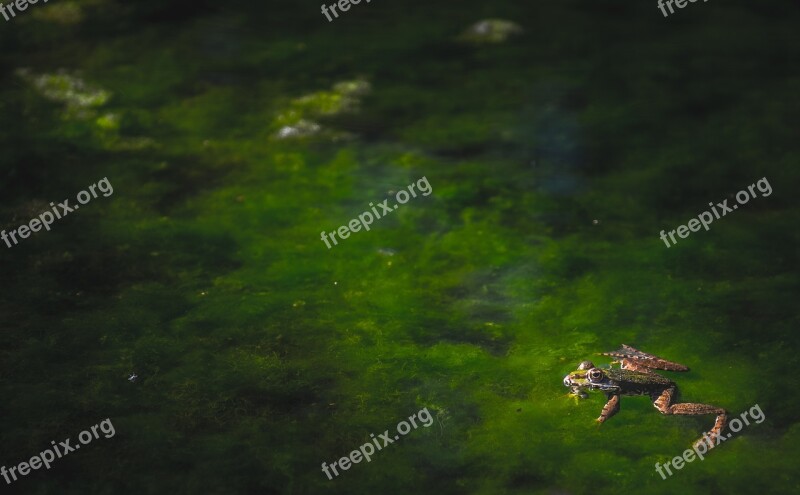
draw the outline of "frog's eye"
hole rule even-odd
[[[599,381],[602,379],[603,375],[602,371],[596,368],[593,369],[592,369],[588,372],[588,376],[591,381]]]

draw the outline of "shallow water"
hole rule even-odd
[[[697,2],[665,20],[652,4],[467,2],[454,5],[414,1],[362,3],[329,24],[314,3],[119,2],[93,0],[39,5],[2,26],[0,223],[8,231],[106,176],[115,191],[2,252],[0,375],[0,464],[10,467],[109,417],[117,431],[9,485],[8,493],[108,494],[503,493],[788,493],[797,491],[800,396],[790,384],[797,358],[798,233],[798,9],[791,3]],[[690,373],[663,373],[678,383],[681,401],[715,404],[738,416],[758,403],[766,417],[664,481],[653,467],[679,455],[713,424],[713,417],[661,416],[645,397],[623,398],[621,413],[600,427],[594,421],[605,402],[598,394],[580,402],[568,396],[561,378],[585,359],[607,364],[597,353],[616,349],[622,342],[691,367]],[[435,419],[330,481],[321,469],[425,407]],[[668,249],[658,237],[764,177],[773,189]],[[320,238],[424,176],[432,188],[329,249]],[[499,43],[473,43],[459,35],[484,18],[508,19],[525,30]]]

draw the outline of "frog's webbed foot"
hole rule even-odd
[[[714,426],[704,437],[695,442],[696,445],[701,442],[706,442],[709,450],[718,444],[720,440],[714,441],[721,433],[727,423],[727,413],[724,409],[711,405],[695,403],[687,403],[671,404],[673,394],[675,393],[675,387],[669,387],[656,398],[653,403],[656,408],[663,414],[668,415],[694,415],[717,414]],[[706,436],[710,440],[705,440]]]
[[[716,413],[717,415],[714,426],[701,438],[696,441],[695,445],[702,443],[706,443],[708,450],[710,450],[726,439],[722,435],[722,431],[727,424],[727,412],[723,409],[708,405],[700,404],[678,404],[681,405],[686,405],[701,406],[712,409],[707,412],[695,413],[700,414]]]
[[[693,443],[693,447],[702,444],[706,444],[709,450],[713,449],[717,445],[727,438],[721,434],[727,423],[727,412],[723,410],[717,417],[714,425],[711,430],[707,432],[704,436]],[[727,436],[731,436],[730,432]]]
[[[602,410],[600,415],[597,419],[598,423],[602,423],[613,416],[619,411],[620,407],[620,397],[618,394],[608,395],[608,400]]]
[[[673,371],[688,371],[689,368],[683,365],[669,361],[651,354],[646,353],[627,345],[622,344],[621,348],[615,351],[604,353],[602,355],[610,356],[616,358],[621,364],[622,369],[627,369],[635,371],[648,371],[648,369],[657,369]]]

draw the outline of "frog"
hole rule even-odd
[[[711,405],[698,403],[674,403],[677,388],[676,383],[652,370],[660,370],[682,372],[690,371],[688,367],[639,350],[623,343],[619,350],[599,354],[614,358],[609,368],[598,368],[590,361],[583,361],[578,365],[578,369],[566,375],[563,381],[564,385],[570,389],[570,395],[583,399],[588,397],[587,391],[600,391],[605,393],[607,401],[596,421],[601,424],[608,420],[620,410],[620,397],[645,395],[649,397],[656,409],[664,415],[703,415],[716,414],[714,426],[694,444],[706,443],[709,450],[719,443],[719,438],[714,444],[713,440],[720,436],[727,423],[727,411],[723,408]],[[618,369],[612,367],[616,364],[620,365]]]

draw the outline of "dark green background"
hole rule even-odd
[[[117,436],[98,440],[1,490],[29,494],[373,494],[790,493],[799,490],[800,397],[794,384],[798,362],[798,183],[800,88],[797,2],[696,1],[665,20],[653,1],[363,1],[332,23],[326,21],[317,2],[51,0],[0,24],[0,225],[9,230],[106,176],[115,190],[11,249],[0,247],[0,464],[10,467],[108,417]],[[692,367],[688,374],[674,374],[684,400],[719,405],[737,415],[758,403],[767,417],[663,482],[652,466],[682,453],[713,421],[712,417],[662,417],[645,398],[626,398],[614,420],[597,427],[602,396],[579,402],[567,397],[561,378],[577,364],[624,342]],[[419,429],[330,482],[319,469],[425,406],[436,416],[433,427]],[[425,175],[434,194],[418,198],[328,251],[318,237]],[[675,227],[765,176],[774,189],[667,250],[657,234]],[[68,73],[111,95],[106,103],[88,109],[49,99],[14,71],[24,66],[36,74]],[[456,39],[468,26],[485,17],[515,21],[526,33],[496,45],[468,44]],[[327,129],[317,137],[282,141],[273,137],[289,108]],[[323,106],[343,103],[333,84],[359,79],[372,84],[355,111],[315,115]]]

